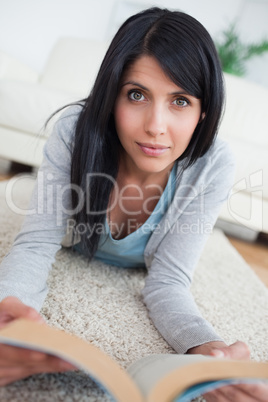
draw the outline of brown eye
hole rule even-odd
[[[140,92],[136,91],[131,91],[129,94],[130,99],[135,101],[139,101],[144,100],[144,97]]]

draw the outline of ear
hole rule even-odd
[[[201,115],[198,123],[201,123],[205,117],[206,113],[204,111]]]

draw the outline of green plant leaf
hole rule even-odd
[[[268,40],[264,39],[259,43],[251,44],[246,44],[242,43],[239,37],[236,27],[236,23],[232,22],[227,29],[223,31],[222,36],[222,40],[219,42],[215,42],[215,43],[221,63],[223,71],[236,75],[241,76],[245,74],[246,70],[246,62],[250,59],[255,56],[259,56],[268,51]]]

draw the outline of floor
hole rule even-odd
[[[263,234],[261,233],[255,242],[246,242],[236,238],[229,236],[227,236],[232,245],[234,246],[244,259],[251,267],[265,284],[268,288],[268,235]],[[29,168],[19,164],[11,164],[0,159],[0,181],[7,180],[13,176],[17,173],[23,171],[28,171],[29,173]]]
[[[260,234],[255,242],[253,243],[242,241],[238,239],[227,236],[232,245],[234,246],[244,259],[251,267],[265,284],[268,288],[268,235]]]

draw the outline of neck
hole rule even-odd
[[[175,163],[170,164],[167,168],[162,171],[158,172],[148,172],[140,170],[132,161],[122,155],[119,162],[119,168],[118,172],[117,181],[122,182],[125,184],[135,184],[141,187],[146,186],[150,184],[158,184],[164,187],[168,180],[169,175]]]

